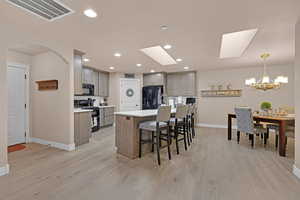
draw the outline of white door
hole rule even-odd
[[[25,133],[26,129],[25,120],[26,115],[25,111],[26,95],[25,90],[26,92],[26,83],[25,76],[26,72],[24,68],[17,67],[10,65],[8,67],[8,74],[7,78],[8,84],[8,146],[16,144],[25,143]]]
[[[141,108],[141,91],[140,80],[138,79],[120,79],[120,111],[129,111],[140,110]]]

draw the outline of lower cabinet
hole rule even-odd
[[[114,124],[114,107],[102,107],[104,108],[100,108],[100,127],[109,126]]]
[[[91,136],[91,112],[79,112],[74,114],[74,134],[75,146],[77,146],[88,143]]]

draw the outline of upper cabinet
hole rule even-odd
[[[108,97],[109,95],[109,73],[107,72],[99,71],[92,69],[88,67],[83,67],[82,72],[82,83],[85,84],[93,84],[94,86],[94,95],[97,96],[104,97]]]
[[[83,66],[82,73],[82,83],[85,84],[94,84],[94,70],[90,68],[84,67]]]
[[[83,93],[82,84],[82,56],[85,54],[79,51],[75,50],[74,51],[74,94],[77,95],[81,95]]]
[[[97,71],[93,71],[93,80],[94,90],[94,94],[95,96],[99,96],[99,72]]]
[[[153,73],[149,74],[144,74],[143,79],[143,86],[161,85],[165,86],[166,84],[166,73]]]
[[[99,77],[98,75],[99,79],[98,78],[99,82],[99,86],[98,84],[99,92],[99,96],[104,97],[108,97],[109,95],[109,73],[107,72],[99,72]]]
[[[181,72],[179,73],[168,73],[167,76],[167,92],[168,96],[196,96],[196,72]]]

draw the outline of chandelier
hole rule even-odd
[[[288,83],[288,77],[282,76],[278,76],[275,80],[271,80],[269,76],[267,75],[266,64],[266,59],[271,55],[267,53],[265,53],[261,55],[261,57],[263,60],[264,66],[264,70],[262,79],[258,80],[257,82],[255,78],[253,78],[247,79],[245,82],[246,86],[256,89],[265,91],[268,90],[272,89],[276,89],[280,88],[282,84]]]

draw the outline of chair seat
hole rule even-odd
[[[279,131],[279,125],[277,124],[273,124],[269,123],[271,124],[267,124],[267,128],[274,130]]]
[[[139,128],[143,130],[152,131],[156,131],[156,123],[158,122],[154,121],[145,121],[147,122],[143,122],[139,124]],[[162,129],[160,128],[164,128],[168,127],[168,124],[164,122],[159,122],[159,128]]]
[[[255,134],[260,134],[267,133],[267,129],[262,127],[254,127],[254,130]]]
[[[286,136],[291,138],[295,138],[295,127],[293,126],[287,126],[286,129],[286,133],[285,131]]]
[[[175,126],[175,124],[176,118],[171,118],[170,120],[170,124],[171,126]],[[177,119],[177,123],[183,123],[184,122],[183,119]]]

